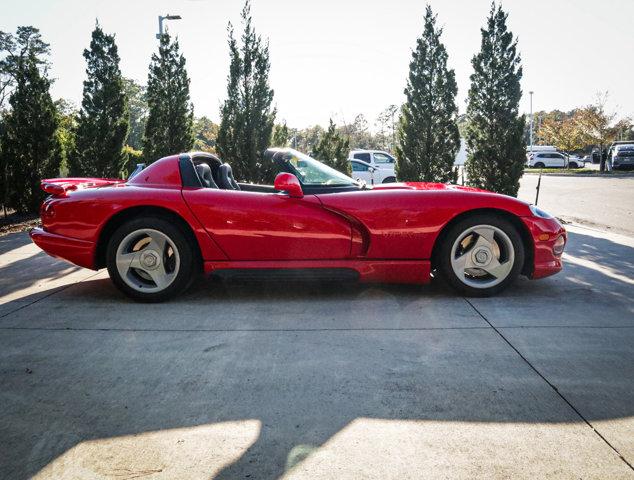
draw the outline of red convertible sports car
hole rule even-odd
[[[92,270],[106,267],[113,282],[122,292],[140,301],[161,301],[184,291],[199,273],[270,278],[301,276],[331,279],[339,278],[371,282],[425,284],[432,275],[439,276],[458,291],[468,295],[491,295],[508,286],[520,274],[539,279],[562,270],[561,256],[566,242],[566,232],[557,220],[541,210],[518,199],[472,188],[432,183],[395,183],[369,187],[293,149],[268,149],[263,159],[276,175],[273,186],[235,182],[230,166],[209,153],[187,153],[163,158],[125,180],[70,178],[42,180],[42,189],[50,194],[41,206],[42,227],[31,230],[31,239],[46,252]]]

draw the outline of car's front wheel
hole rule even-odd
[[[131,220],[120,226],[111,237],[108,243],[106,256],[108,272],[115,286],[127,295],[136,300],[148,302],[159,302],[170,298],[184,291],[192,282],[197,271],[194,250],[189,240],[179,228],[164,218],[156,217],[145,217]]]
[[[437,270],[449,285],[461,293],[471,296],[488,296],[500,292],[516,279],[523,267],[525,254],[521,238],[515,227],[506,219],[493,215],[477,215],[465,219],[454,225],[443,239],[443,243],[438,250]]]
[[[544,168],[545,166],[545,164],[541,162],[538,162],[534,164],[534,168]]]

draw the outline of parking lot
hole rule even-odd
[[[568,176],[550,175],[542,175],[538,205],[548,211],[556,213],[558,217],[571,222],[579,223],[603,230],[607,230],[634,236],[634,173],[620,173],[606,176],[586,176],[572,175]],[[524,175],[522,179],[518,197],[531,203],[535,202],[538,175]]]
[[[85,271],[49,257],[30,244],[27,234],[13,234],[0,238],[0,478],[31,478],[326,478],[634,478],[634,238],[571,225],[564,273],[534,283],[524,279],[498,298],[465,299],[436,284],[424,287],[298,284],[228,284],[201,280],[190,293],[173,302],[156,305],[136,304],[119,295],[103,272]]]

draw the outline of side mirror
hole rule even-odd
[[[289,197],[294,198],[300,198],[304,197],[301,185],[297,177],[289,173],[281,173],[276,176],[274,183],[275,190],[280,191],[284,191],[288,193]]]

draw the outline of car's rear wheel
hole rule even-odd
[[[534,164],[534,168],[544,168],[545,166],[545,164],[541,162],[538,162]]]
[[[394,176],[390,176],[390,177],[385,178],[382,183],[384,184],[389,183],[394,183],[396,182],[396,178]]]
[[[148,302],[158,302],[166,300],[184,291],[194,280],[197,271],[194,249],[184,233],[179,228],[162,217],[145,217],[131,220],[120,226],[111,237],[107,245],[106,261],[109,274],[114,284],[125,294],[136,300]]]
[[[573,168],[574,169],[578,168],[578,164],[575,162],[570,162],[569,164],[569,168]]]
[[[516,279],[523,267],[525,254],[521,238],[515,227],[506,219],[493,215],[477,215],[465,219],[453,226],[443,239],[443,243],[438,250],[437,270],[449,285],[461,293],[471,296],[487,296],[495,294],[503,290]]]

